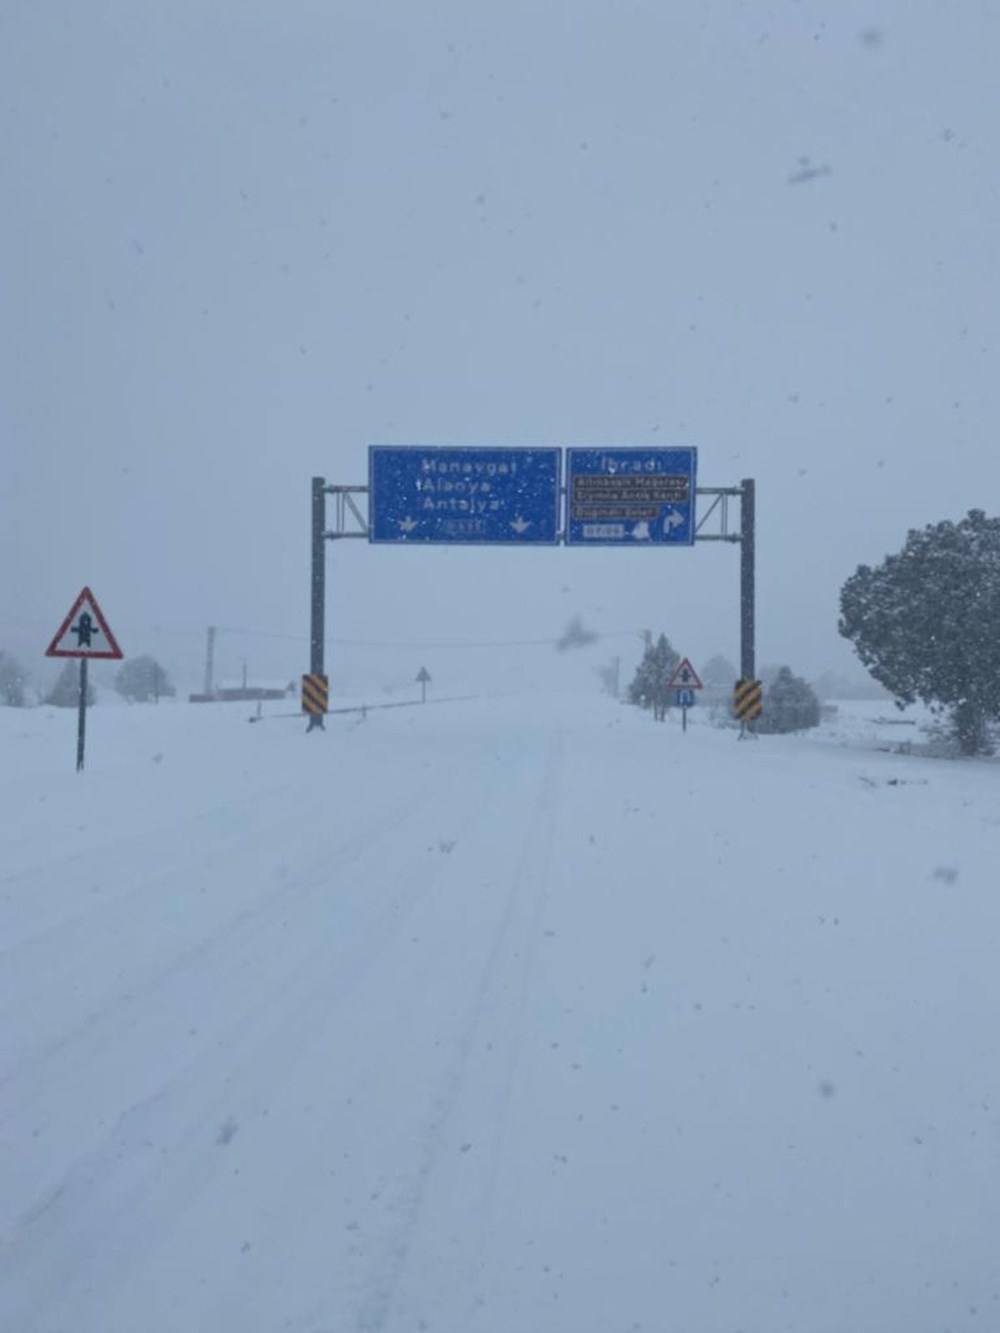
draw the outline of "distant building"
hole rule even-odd
[[[295,679],[286,683],[274,680],[241,682],[223,680],[211,694],[197,693],[189,695],[189,702],[235,702],[281,700],[297,696],[300,684]]]

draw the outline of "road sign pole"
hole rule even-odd
[[[741,678],[745,681],[753,681],[755,676],[755,480],[743,479],[741,486]],[[754,735],[752,721],[742,721],[740,738],[747,734]]]
[[[77,762],[76,767],[78,772],[82,770],[84,766],[87,691],[88,675],[88,659],[84,657],[80,659],[79,684],[78,736],[77,743]]]
[[[687,727],[687,706],[682,706],[682,732],[686,733]]]
[[[324,477],[313,477],[311,497],[311,636],[310,670],[313,676],[324,676],[325,616],[325,511],[326,483]],[[324,728],[323,714],[310,713],[307,731]]]
[[[755,678],[755,480],[745,478],[741,484],[741,631],[740,639],[742,680],[751,680]]]

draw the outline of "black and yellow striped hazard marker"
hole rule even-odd
[[[326,676],[315,673],[303,674],[301,691],[302,703],[302,711],[309,714],[311,718],[321,718],[328,711],[328,680]]]
[[[763,710],[762,693],[762,684],[761,680],[741,679],[736,682],[733,707],[735,717],[743,724],[751,722],[761,716]]]

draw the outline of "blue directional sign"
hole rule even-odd
[[[695,503],[697,452],[696,448],[648,449],[634,448],[568,449],[565,541],[571,545],[691,545],[695,539]]]
[[[676,702],[678,707],[685,708],[689,708],[695,706],[695,694],[693,689],[679,689],[676,693]]]
[[[557,448],[435,448],[374,446],[369,449],[369,539],[373,543],[554,545],[559,541],[561,450]]]

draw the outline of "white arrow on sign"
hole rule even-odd
[[[419,525],[419,521],[412,519],[409,515],[403,519],[398,521],[399,528],[405,533],[409,533],[416,529]]]
[[[672,531],[675,527],[683,525],[684,520],[682,515],[677,510],[671,510],[664,520],[664,526],[667,531]]]
[[[518,515],[515,519],[510,522],[510,526],[519,536],[524,534],[532,524],[531,521],[524,520],[522,516]]]

